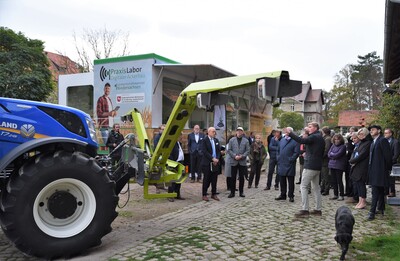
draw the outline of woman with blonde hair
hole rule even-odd
[[[366,185],[368,169],[370,149],[372,139],[367,128],[361,128],[357,133],[357,137],[360,141],[354,145],[356,145],[349,161],[351,167],[350,174],[350,178],[353,182],[354,186],[357,191],[359,197],[359,201],[355,208],[362,209],[366,207]]]

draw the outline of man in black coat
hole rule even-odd
[[[388,140],[392,154],[392,166],[397,163],[397,160],[400,154],[399,141],[393,137],[393,130],[389,128],[386,128],[384,131],[384,137]],[[395,177],[390,177],[389,180],[389,192],[388,197],[394,197],[396,196],[395,183]]]
[[[382,128],[377,125],[373,125],[368,128],[373,139],[371,144],[369,161],[368,174],[368,183],[372,188],[372,199],[370,211],[367,218],[368,220],[372,220],[375,218],[376,208],[384,215],[385,203],[385,188],[388,188],[389,184],[389,172],[392,166],[392,154],[390,148],[389,142],[381,134]]]
[[[159,126],[159,131],[155,136],[153,141],[154,149],[156,148],[159,141],[165,128],[165,124],[163,124]]]
[[[199,125],[195,125],[193,128],[193,132],[188,135],[188,148],[190,156],[190,171],[191,183],[195,182],[196,177],[198,182],[201,182],[201,174],[200,165],[201,157],[201,153],[200,146],[201,148],[201,143],[205,136],[201,131],[200,133],[200,129]]]
[[[315,122],[308,123],[309,136],[305,138],[301,138],[289,130],[288,129],[289,136],[294,140],[301,144],[305,144],[306,148],[306,154],[304,160],[305,160],[301,186],[302,205],[302,209],[294,216],[298,218],[309,217],[310,214],[318,216],[322,216],[322,206],[321,191],[319,183],[320,171],[321,171],[325,144],[324,140],[319,130],[319,124]],[[316,205],[314,210],[310,212],[309,211],[308,187],[310,183],[314,192],[314,196],[316,200]]]
[[[169,157],[169,159],[176,161],[182,164],[184,164],[184,153],[181,144],[182,143],[178,140],[173,148]],[[175,192],[178,194],[177,195],[176,199],[181,200],[185,200],[185,198],[181,197],[180,188],[181,190],[181,183],[178,183],[172,182],[170,186],[168,188],[168,192],[170,193]],[[169,201],[173,202],[175,200],[172,198],[168,198]],[[182,134],[180,137],[181,140],[182,136]]]
[[[211,183],[211,198],[218,201],[220,200],[217,196],[217,180],[220,168],[219,164],[220,154],[221,153],[220,144],[219,140],[216,138],[216,131],[214,127],[210,127],[208,130],[208,135],[202,140],[201,145],[202,157],[201,164],[201,168],[204,175],[202,190],[202,195],[203,195],[202,199],[205,201],[209,201],[207,194],[208,189]]]
[[[110,154],[112,152],[111,156],[111,160],[113,167],[120,160],[122,151],[122,147],[121,147],[115,151],[113,151],[124,139],[123,135],[120,132],[120,124],[116,123],[114,125],[113,123],[113,128],[110,133],[107,139],[107,144],[106,144],[109,149]]]

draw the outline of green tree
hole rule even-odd
[[[338,116],[340,111],[345,110],[356,109],[357,103],[356,101],[357,91],[354,87],[351,82],[351,76],[353,72],[353,68],[349,63],[338,72],[335,76],[335,82],[334,86],[329,94],[328,93],[329,101],[328,108],[325,109],[326,116],[325,121],[332,123],[338,122]]]
[[[358,90],[359,94],[358,104],[363,105],[370,110],[377,109],[381,106],[382,102],[382,93],[384,89],[382,68],[383,64],[383,60],[378,56],[376,54],[376,50],[363,56],[358,56],[358,64],[353,66],[354,71],[352,75],[352,81],[354,85]]]
[[[48,68],[48,61],[44,53],[43,41],[26,38],[21,32],[16,33],[12,30],[5,27],[0,27],[0,92],[3,97],[17,98],[40,101],[44,101],[53,89],[53,83],[50,70]]]
[[[280,128],[287,127],[292,127],[295,131],[300,130],[304,128],[304,117],[298,113],[294,112],[285,112],[281,113],[278,119],[279,119],[279,122]]]
[[[342,68],[335,76],[335,83],[333,88],[329,94],[329,108],[325,108],[325,122],[333,123],[338,121],[339,112],[343,110],[369,110],[379,108],[382,102],[381,94],[383,90],[384,86],[382,82],[382,61],[379,56],[376,55],[376,52],[371,52],[364,56],[358,56],[358,64],[349,64]]]
[[[394,136],[397,138],[400,133],[400,103],[399,84],[395,85],[391,85],[390,88],[394,92],[390,94],[383,94],[382,99],[382,105],[379,110],[379,112],[376,118],[376,123],[386,128],[392,128],[394,132]]]

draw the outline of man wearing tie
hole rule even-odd
[[[219,198],[217,196],[217,181],[219,169],[220,147],[219,139],[215,138],[216,134],[216,131],[214,127],[210,127],[208,130],[208,135],[202,140],[201,145],[202,156],[201,163],[201,168],[204,175],[202,190],[202,195],[203,195],[202,199],[205,201],[209,201],[207,194],[208,189],[211,183],[211,198],[219,202]]]
[[[205,136],[203,133],[200,133],[200,129],[199,125],[195,125],[193,129],[193,132],[188,135],[188,148],[190,155],[190,171],[191,183],[195,182],[196,177],[198,182],[201,182],[201,173],[200,168],[201,154],[200,145]]]

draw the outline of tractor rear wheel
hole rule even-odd
[[[19,170],[19,174],[12,176],[6,188],[2,193],[0,208],[0,220],[3,231],[18,249],[29,255],[51,259],[58,257],[68,257],[79,254],[86,249],[101,244],[101,238],[111,231],[111,224],[118,214],[115,210],[118,198],[115,194],[115,183],[108,178],[105,170],[99,166],[95,160],[79,152],[72,153],[63,151],[59,151],[53,154],[43,154],[29,161]]]

